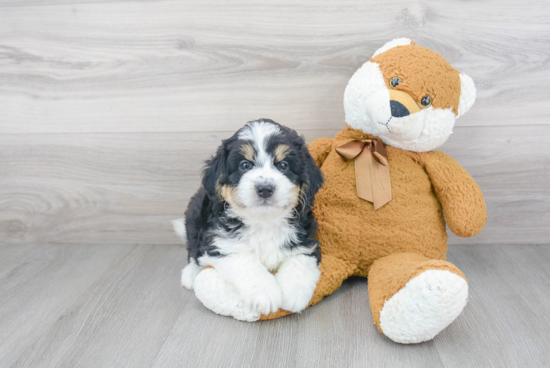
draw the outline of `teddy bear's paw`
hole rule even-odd
[[[227,282],[219,275],[218,271],[212,268],[208,268],[201,271],[196,277],[193,285],[196,297],[202,302],[205,307],[220,315],[229,316],[239,320],[251,322],[256,321],[260,318],[261,313],[254,309],[249,307],[244,301],[233,285]]]
[[[430,340],[457,318],[465,307],[468,299],[468,285],[465,279],[455,274],[445,270],[428,270],[408,281],[405,286],[386,301],[380,315],[380,327],[385,335],[397,343],[418,343]]]
[[[282,301],[281,308],[287,311],[295,313],[304,310],[308,305],[315,291],[317,283],[321,274],[316,261],[313,257],[303,255],[294,258],[286,262],[279,270],[275,276],[276,281],[280,287],[282,296]]]

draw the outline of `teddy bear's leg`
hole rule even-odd
[[[381,258],[374,262],[369,271],[368,278],[369,297],[374,321],[380,331],[395,342],[404,343],[418,343],[430,340],[457,318],[467,303],[468,297],[468,285],[464,275],[457,267],[446,261],[431,259],[417,253],[398,253]]]

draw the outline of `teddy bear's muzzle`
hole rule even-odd
[[[417,139],[421,134],[423,127],[423,120],[422,111],[410,95],[402,91],[390,90],[383,88],[368,97],[365,104],[366,116],[371,122],[371,126],[377,130],[371,133],[384,138],[388,138],[404,140],[410,140]]]
[[[419,107],[408,93],[402,91],[396,90],[389,90],[390,100],[390,105],[391,113],[392,117],[404,117],[415,113],[420,111]]]

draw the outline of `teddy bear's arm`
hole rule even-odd
[[[432,183],[436,195],[442,205],[449,228],[457,235],[463,237],[469,237],[475,235],[481,231],[487,218],[486,213],[486,207],[482,193],[479,187],[471,176],[454,159],[440,151],[433,151],[421,154],[423,163]]]
[[[308,149],[310,153],[314,159],[318,167],[321,167],[324,161],[330,152],[332,145],[332,138],[320,138],[315,140],[308,145]]]

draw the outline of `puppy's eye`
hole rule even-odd
[[[241,170],[246,171],[251,170],[253,166],[253,164],[251,162],[244,160],[240,162],[239,167]]]
[[[287,162],[286,161],[282,161],[278,163],[277,164],[276,166],[279,171],[284,172],[288,170],[289,166]]]
[[[422,107],[429,107],[432,103],[431,98],[428,96],[424,96],[421,100],[422,101],[420,103]]]
[[[399,77],[393,77],[390,81],[390,85],[392,88],[396,88],[402,81]]]

